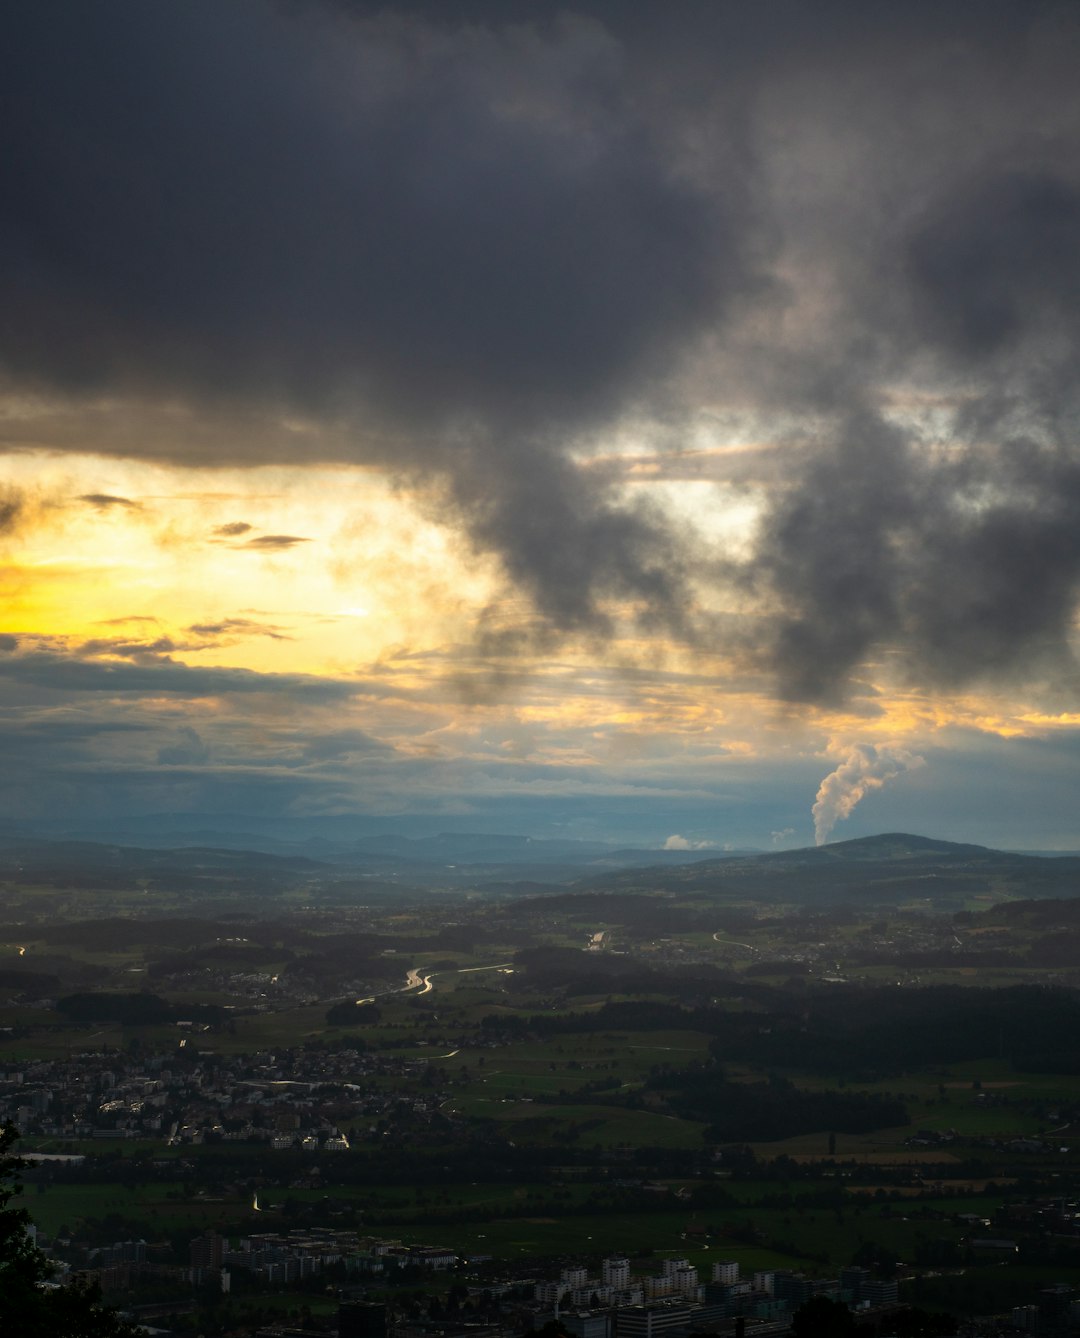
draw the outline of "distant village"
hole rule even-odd
[[[434,1087],[418,1094],[356,1086],[357,1078],[396,1077],[426,1070],[422,1062],[346,1049],[334,1052],[295,1050],[240,1056],[199,1056],[193,1046],[165,1055],[138,1057],[87,1052],[67,1058],[0,1067],[0,1116],[12,1121],[21,1133],[55,1138],[109,1140],[157,1139],[170,1146],[220,1141],[265,1143],[272,1151],[299,1148],[312,1153],[348,1151],[350,1139],[379,1137],[389,1124],[432,1119],[448,1094]],[[339,1127],[338,1115],[343,1108],[349,1112],[349,1135]]]

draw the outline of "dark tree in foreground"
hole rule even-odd
[[[847,1305],[822,1296],[814,1296],[799,1308],[793,1316],[791,1331],[798,1338],[847,1338],[856,1332],[855,1318]]]
[[[102,1305],[97,1290],[49,1285],[52,1268],[42,1252],[31,1242],[26,1230],[31,1218],[26,1209],[11,1204],[21,1191],[17,1176],[20,1163],[11,1150],[18,1133],[9,1123],[0,1132],[0,1311],[5,1331],[23,1338],[140,1338],[141,1330],[121,1319],[115,1311]]]

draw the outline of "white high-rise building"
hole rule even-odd
[[[676,1270],[672,1276],[672,1281],[677,1294],[687,1299],[697,1299],[699,1285],[697,1268],[690,1266]]]
[[[720,1260],[713,1263],[712,1270],[712,1281],[731,1285],[739,1280],[739,1263],[735,1260]]]
[[[624,1256],[613,1256],[604,1259],[602,1263],[601,1279],[604,1284],[619,1289],[629,1286],[630,1276],[630,1260]]]

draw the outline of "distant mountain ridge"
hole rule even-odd
[[[852,899],[897,903],[925,901],[931,904],[961,904],[968,899],[988,896],[992,891],[1021,898],[1056,898],[1080,896],[1080,857],[1027,855],[904,833],[888,833],[788,851],[698,860],[675,870],[658,866],[618,871],[579,881],[574,887],[583,891],[626,891],[634,889],[686,894],[709,894],[751,901],[817,903]]]
[[[285,846],[296,851],[321,848],[345,851],[359,848],[388,853],[436,851],[439,858],[468,847],[474,855],[483,849],[510,852],[527,848],[552,853],[562,850],[579,855],[608,853],[626,846],[625,842],[556,835],[536,835],[449,824],[449,819],[429,816],[376,818],[356,814],[300,816],[198,812],[153,814],[88,821],[53,819],[26,821],[0,818],[0,835],[56,840],[86,840],[139,847],[199,845],[260,850],[273,853]],[[695,857],[698,851],[665,851],[654,845],[653,853]]]
[[[454,866],[493,865],[527,868],[559,866],[551,875],[558,882],[577,876],[592,863],[620,866],[639,863],[680,864],[701,858],[702,851],[618,846],[603,841],[500,833],[447,831],[419,836],[390,831],[362,834],[352,819],[302,819],[265,827],[261,819],[225,814],[217,826],[208,814],[132,819],[96,831],[79,826],[59,830],[11,823],[0,824],[0,839],[58,842],[80,842],[120,848],[181,850],[191,848],[253,852],[285,858],[300,857],[356,867],[383,866],[386,861],[429,873]]]
[[[879,834],[781,852],[764,852],[762,858],[780,860],[798,857],[834,859],[906,859],[935,855],[975,857],[1009,853],[973,843],[960,843],[908,833],[880,833]]]
[[[306,883],[316,895],[348,901],[418,899],[450,891],[491,888],[488,895],[516,895],[566,886],[596,868],[624,868],[658,861],[668,868],[696,858],[697,852],[617,851],[600,843],[540,841],[524,836],[449,834],[412,840],[399,836],[358,840],[344,847],[297,847],[282,842],[276,851],[205,841],[216,834],[198,830],[199,843],[129,845],[113,842],[48,838],[10,833],[0,836],[0,883],[65,889],[138,890],[144,883],[149,891],[196,896],[273,896]]]
[[[324,902],[410,901],[463,891],[497,899],[558,893],[645,893],[766,904],[829,904],[855,899],[869,903],[958,907],[989,898],[1059,899],[1080,896],[1080,857],[1024,854],[905,833],[889,833],[782,852],[718,852],[618,849],[592,843],[536,840],[522,836],[452,833],[414,839],[402,837],[359,839],[319,860],[287,846],[282,852],[212,846],[129,846],[113,843],[0,836],[0,880],[15,886],[157,891],[198,900],[241,896],[257,901],[296,890]]]

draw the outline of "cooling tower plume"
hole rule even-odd
[[[924,759],[904,749],[888,744],[877,745],[859,744],[852,747],[836,768],[823,779],[818,789],[813,809],[816,844],[820,846],[827,841],[837,821],[847,818],[867,793],[883,787],[885,783],[902,773],[924,765]]]

